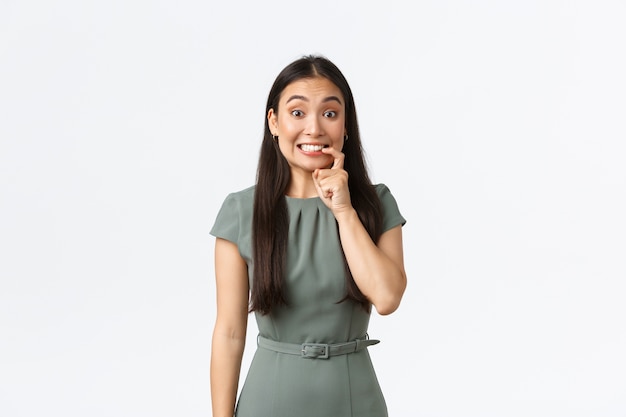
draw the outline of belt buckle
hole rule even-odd
[[[314,359],[318,358],[323,359],[329,359],[330,347],[328,344],[312,343],[303,343],[301,346],[301,357],[306,358]]]

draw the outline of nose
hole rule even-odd
[[[322,123],[318,116],[310,116],[307,121],[306,132],[305,132],[308,136],[315,137],[323,135],[323,132]]]

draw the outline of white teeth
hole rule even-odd
[[[303,144],[299,146],[301,147],[301,149],[306,152],[314,152],[321,151],[322,148],[323,150],[323,146],[321,145],[317,145]]]

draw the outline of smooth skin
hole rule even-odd
[[[248,313],[248,295],[249,291],[247,265],[239,253],[237,246],[233,243],[217,237],[215,247],[215,266],[217,298],[217,315],[212,340],[210,379],[213,417],[233,417],[240,372],[245,343]]]
[[[361,292],[370,300],[380,315],[390,314],[398,308],[406,287],[401,225],[384,232],[377,245],[372,241],[351,203],[348,185],[348,174],[344,169],[345,156],[341,151],[346,133],[344,99],[339,88],[326,78],[316,77],[296,81],[288,85],[282,92],[278,107],[281,111],[269,110],[267,117],[272,134],[278,137],[278,144],[291,169],[291,179],[286,195],[297,198],[319,197],[332,212],[338,222],[341,244],[354,279]],[[247,267],[234,243],[217,238],[215,248],[215,264],[217,295],[217,317],[213,336],[211,360],[211,385],[213,417],[233,417],[247,326],[249,289]]]

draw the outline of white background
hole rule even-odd
[[[262,2],[252,1],[31,1],[3,0],[0,6],[0,413],[3,417],[210,416],[209,372],[210,340],[215,315],[211,225],[226,194],[253,184],[263,126],[265,100],[275,76],[286,64],[306,53],[323,53],[342,69],[353,89],[372,178],[389,186],[408,222],[404,230],[409,285],[400,310],[388,317],[373,316],[369,335],[383,341],[370,350],[392,417],[609,417],[626,415],[626,77],[626,5],[623,1],[487,0]],[[243,374],[254,350],[255,325],[252,317]]]

